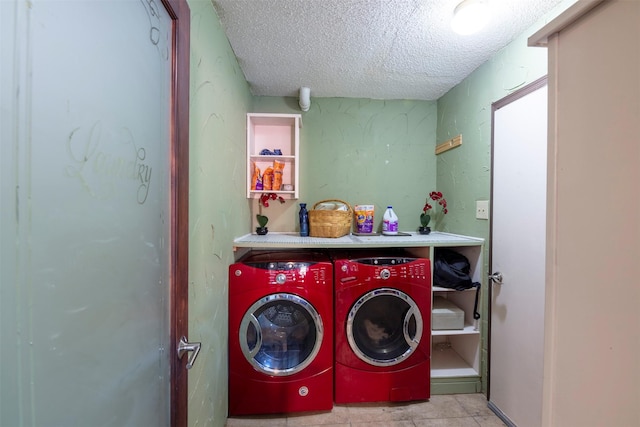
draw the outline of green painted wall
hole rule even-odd
[[[488,238],[488,221],[475,219],[475,201],[480,200],[489,200],[490,190],[491,142],[491,104],[546,74],[547,58],[546,49],[526,47],[526,37],[520,37],[506,48],[499,52],[462,82],[438,100],[438,118],[437,141],[442,142],[462,133],[463,145],[437,156],[437,184],[447,197],[450,208],[448,219],[449,228],[458,233]]]
[[[234,261],[233,238],[246,233],[250,215],[244,189],[245,175],[246,114],[250,109],[252,98],[248,87],[210,1],[206,0],[188,0],[191,12],[190,156],[189,177],[190,182],[189,309],[189,340],[203,343],[197,362],[189,373],[189,426],[224,426],[227,414],[227,373],[228,265]]]
[[[310,206],[319,201],[329,199],[341,199],[352,205],[361,204],[375,204],[375,227],[380,227],[384,211],[389,203],[399,217],[400,230],[416,230],[419,225],[419,216],[429,191],[435,189],[436,175],[436,160],[434,155],[436,131],[436,103],[425,101],[390,101],[363,99],[331,98],[314,98],[312,93],[311,107],[308,112],[302,113],[303,127],[301,131],[300,202],[306,202]],[[255,112],[300,113],[296,98],[256,97],[253,106]],[[275,214],[279,208],[287,221],[280,228],[286,231],[296,230],[298,205],[287,201],[285,205],[267,208]]]
[[[489,244],[489,221],[475,219],[475,206],[477,200],[490,200],[491,184],[491,112],[493,103],[547,74],[547,48],[527,47],[527,39],[539,29],[576,1],[570,0],[563,2],[476,70],[437,101],[438,117],[437,140],[439,144],[462,133],[463,145],[437,156],[437,186],[446,196],[450,212],[447,216],[447,231],[479,237],[486,239],[484,255],[484,271],[488,272]],[[482,358],[483,372],[486,372],[488,315],[487,291],[483,295],[481,325],[484,337]],[[483,389],[486,389],[486,376],[483,380]],[[486,291],[486,280],[483,284]]]

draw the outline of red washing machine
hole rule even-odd
[[[276,252],[252,253],[229,267],[229,415],[245,415],[330,410],[333,406],[333,266],[328,256],[314,252],[283,251]]]
[[[355,254],[353,259],[337,259],[334,264],[335,310],[335,380],[334,396],[335,403],[424,400],[430,398],[430,356],[431,284],[430,261],[426,259],[401,256],[380,256],[360,258]]]

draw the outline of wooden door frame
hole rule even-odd
[[[170,370],[170,425],[174,427],[186,427],[188,415],[188,372],[186,368],[187,357],[177,358],[177,346],[181,336],[188,336],[188,284],[189,214],[188,210],[189,198],[189,89],[190,63],[190,11],[186,0],[161,0],[172,20],[172,29],[170,133],[170,181],[171,224],[170,273]]]

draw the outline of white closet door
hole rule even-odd
[[[509,424],[512,423],[520,427],[541,426],[542,392],[545,272],[547,101],[547,87],[542,79],[494,106],[491,259],[491,273],[502,273],[503,284],[491,283],[491,294],[489,390],[490,407]]]

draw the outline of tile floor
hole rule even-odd
[[[445,427],[496,427],[505,425],[487,406],[486,396],[482,394],[460,394],[458,395],[435,395],[428,401],[405,403],[379,403],[336,405],[331,412],[320,412],[283,415],[254,416],[246,417],[232,417],[227,420],[226,427],[306,427],[311,426],[334,427],[426,427],[430,426]]]

